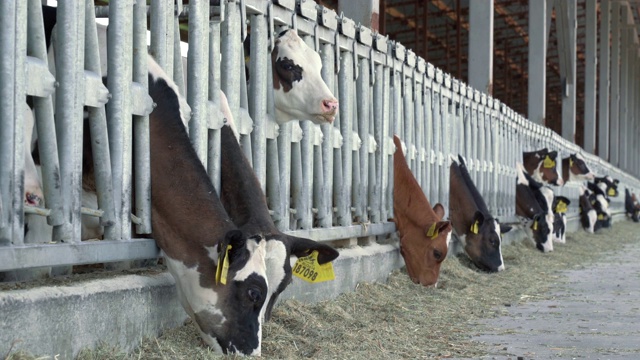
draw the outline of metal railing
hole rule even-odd
[[[218,94],[220,88],[226,95],[241,136],[241,143],[265,191],[274,221],[281,230],[323,242],[394,233],[392,200],[394,132],[404,141],[408,163],[431,202],[448,205],[450,156],[464,155],[470,173],[492,212],[503,222],[515,222],[515,162],[521,160],[521,153],[546,147],[560,152],[563,158],[574,152],[581,153],[594,172],[620,179],[620,188],[640,189],[638,180],[568,142],[549,129],[531,123],[501,102],[464,84],[416,56],[412,51],[310,0],[257,0],[221,1],[221,6],[210,6],[209,1],[190,0],[188,7],[166,1],[137,2],[112,0],[109,6],[96,9],[90,1],[63,1],[58,7],[58,26],[55,68],[48,69],[40,0],[0,2],[0,21],[3,33],[15,35],[0,37],[0,173],[0,271],[149,258],[159,255],[153,240],[136,238],[136,234],[151,234],[150,208],[149,137],[131,135],[146,132],[151,105],[146,89],[147,15],[150,20],[150,52],[184,92],[192,111],[189,127],[190,137],[217,190],[220,186],[220,132],[223,124]],[[275,36],[281,28],[294,28],[311,47],[320,52],[323,65],[322,76],[341,104],[335,123],[317,126],[308,121],[276,125],[273,99],[270,54]],[[23,205],[23,109],[26,95],[33,95],[47,211],[37,211]],[[82,209],[81,194],[83,105],[88,110],[96,172],[98,209]],[[35,244],[23,244],[25,210],[32,217],[34,212],[45,213],[54,233],[52,239],[41,239]],[[108,92],[100,80],[103,72],[94,15],[108,16]],[[81,217],[98,216],[104,228],[104,241],[81,242]],[[185,77],[179,39],[179,18],[189,16],[189,50]],[[250,34],[249,82],[245,78],[243,40]],[[567,185],[557,192],[576,200],[577,186]],[[624,207],[624,197],[611,202],[615,211]],[[570,216],[578,213],[577,200],[570,207]]]

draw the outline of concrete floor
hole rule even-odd
[[[508,314],[499,318],[489,319],[482,322],[492,331],[472,339],[486,343],[490,355],[488,359],[640,359],[640,239],[639,242],[621,249],[612,254],[602,256],[602,261],[589,265],[582,269],[567,271],[561,274],[565,279],[552,287],[551,292],[544,297],[550,300],[528,301],[522,304],[506,308]]]

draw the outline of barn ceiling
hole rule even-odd
[[[380,0],[380,32],[400,42],[431,63],[465,82],[468,81],[467,67],[469,28],[469,0]],[[494,75],[493,96],[505,103],[521,114],[527,115],[528,47],[528,6],[529,0],[494,0]],[[547,88],[546,125],[561,134],[561,81],[559,69],[557,35],[554,10],[551,24],[547,58]],[[577,0],[577,14],[578,18],[577,41],[578,60],[577,67],[578,90],[577,95],[577,143],[583,145],[583,125],[584,93],[586,0]],[[636,24],[640,24],[640,3],[632,1],[631,5]],[[320,0],[316,2],[338,10],[338,0]],[[600,20],[600,1],[598,1],[598,23]]]

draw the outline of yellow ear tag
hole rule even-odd
[[[224,253],[220,253],[216,270],[216,284],[220,283],[226,286],[229,264],[229,257],[228,255],[229,251],[232,247],[231,245],[227,245],[226,251]]]
[[[293,275],[309,283],[318,283],[335,279],[332,263],[330,262],[320,265],[318,262],[318,251],[314,250],[310,255],[299,258],[295,263],[292,271]]]
[[[573,161],[570,157],[569,161],[570,159],[569,164],[570,162],[570,169],[573,165]]]
[[[557,205],[556,206],[556,213],[566,213],[568,209],[566,204],[562,201],[559,201]]]
[[[604,220],[604,216],[603,214],[599,214],[597,217],[597,220]]]
[[[471,227],[470,231],[474,234],[478,234],[479,228],[479,223],[477,219]]]
[[[544,160],[543,163],[543,167],[546,168],[554,168],[556,165],[555,161],[553,160],[547,155]]]
[[[610,188],[608,191],[608,195],[611,196],[615,196],[616,192],[615,194],[615,190],[614,188]]]
[[[532,228],[535,231],[539,230],[538,229],[538,221],[536,221],[538,220],[534,221]]]
[[[436,223],[434,223],[428,230],[426,234],[426,235],[432,239],[435,239],[438,235],[439,233],[437,229],[436,228]]]

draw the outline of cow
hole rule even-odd
[[[556,167],[557,151],[550,151],[546,148],[540,150],[531,152],[523,152],[523,166],[526,172],[532,176],[535,181],[558,186],[563,186],[563,182],[558,173]]]
[[[543,252],[548,252],[553,251],[552,230],[553,232],[553,218],[548,217],[549,209],[542,206],[547,202],[540,190],[542,184],[536,181],[526,173],[521,163],[516,163],[517,176],[516,189],[516,213],[523,221],[527,232],[529,236],[534,242],[537,249]]]
[[[618,197],[618,191],[617,187],[619,180],[611,178],[610,176],[604,176],[602,177],[594,177],[594,184],[600,188],[603,191],[606,198],[611,197]]]
[[[274,99],[276,110],[276,121],[281,124],[294,119],[308,119],[317,124],[332,123],[338,111],[338,101],[329,89],[321,76],[322,63],[319,54],[308,46],[297,34],[293,28],[281,32],[275,42],[275,46],[271,53]]]
[[[598,215],[591,202],[590,198],[591,194],[589,190],[585,187],[581,185],[580,190],[579,202],[580,212],[581,224],[584,229],[589,233],[593,233],[598,230],[601,226],[597,220]]]
[[[396,149],[394,156],[394,184],[393,193],[394,221],[400,236],[400,252],[404,259],[408,275],[414,283],[418,283],[424,286],[437,286],[438,278],[441,264],[446,258],[451,236],[452,226],[450,222],[442,220],[445,212],[442,204],[438,203],[432,208],[429,202],[408,166],[402,150],[400,139],[394,135],[394,142]]]
[[[635,194],[630,193],[629,189],[625,187],[625,211],[627,216],[635,222],[640,222],[640,205],[637,200]]]
[[[269,213],[266,198],[261,189],[260,183],[240,147],[237,135],[232,128],[232,121],[229,116],[227,123],[221,130],[221,200],[232,221],[247,235],[262,235],[266,241],[267,283],[269,284],[268,293],[264,295],[267,303],[263,308],[261,315],[267,322],[270,318],[272,309],[279,294],[292,282],[292,270],[289,259],[291,254],[300,257],[308,255],[314,251],[318,251],[318,263],[322,264],[335,260],[340,254],[328,245],[307,239],[284,234],[277,229]]]
[[[553,231],[553,241],[562,244],[566,243],[566,212],[570,203],[571,203],[569,199],[563,196],[555,196],[553,202],[552,206],[554,218]]]
[[[586,163],[580,154],[576,153],[574,154],[570,154],[570,156],[562,159],[561,170],[562,168],[562,175],[565,184],[569,182],[580,182],[588,180],[593,180],[595,176],[593,172],[591,172]]]
[[[453,228],[454,236],[459,239],[466,253],[475,265],[480,269],[491,272],[498,272],[504,270],[505,266],[501,250],[501,234],[509,231],[511,227],[500,224],[498,220],[491,215],[481,195],[472,181],[463,158],[459,156],[459,165],[453,158],[450,167],[449,217]]]
[[[605,182],[596,183],[588,182],[587,185],[588,188],[591,192],[589,196],[589,200],[592,206],[596,210],[597,216],[597,221],[601,226],[606,228],[611,226],[611,212],[609,208],[609,201],[606,191],[602,188],[607,189]]]
[[[281,285],[269,283],[274,267],[269,252],[273,248],[263,234],[248,236],[235,225],[224,208],[203,166],[191,144],[184,125],[186,121],[180,109],[181,102],[175,85],[149,55],[149,93],[157,107],[149,116],[151,156],[152,200],[152,236],[163,251],[168,269],[175,279],[180,301],[185,310],[194,321],[204,342],[218,352],[261,355],[261,343],[262,320],[273,286]],[[242,183],[245,179],[235,177],[235,181]]]

